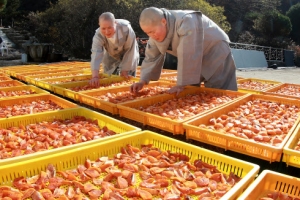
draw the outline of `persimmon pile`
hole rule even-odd
[[[91,80],[91,76],[89,77],[80,77],[80,79],[75,78],[77,77],[68,78],[61,80],[44,80],[44,82],[51,84],[56,84],[67,83],[74,82],[83,81],[87,81]],[[99,74],[100,79],[102,79],[106,77],[102,74]]]
[[[5,76],[0,76],[0,81],[4,81],[11,80],[9,77]]]
[[[243,89],[256,90],[261,91],[270,87],[274,86],[276,84],[269,82],[264,82],[252,80],[248,80],[250,81],[246,81],[239,83],[238,82],[238,87],[239,89]]]
[[[76,80],[75,78],[60,80],[48,80],[50,81],[46,80],[44,80],[42,81],[50,84],[57,84],[68,83],[82,81],[87,81],[91,79],[90,77],[86,77],[88,78],[83,78],[79,80]]]
[[[120,153],[111,158],[107,157],[101,157],[95,161],[86,160],[84,164],[78,165],[76,169],[72,169],[63,171],[57,171],[53,165],[49,164],[46,170],[31,178],[19,177],[12,181],[13,187],[7,186],[0,186],[0,196],[18,199],[24,199],[28,198],[37,199],[37,197],[48,199],[101,199],[105,200],[118,199],[141,199],[145,200],[160,199],[170,199],[174,200],[189,199],[203,199],[208,198],[212,200],[219,199],[223,196],[236,184],[242,179],[232,173],[227,175],[218,170],[216,166],[207,163],[200,160],[190,161],[188,156],[176,152],[164,151],[149,144],[143,145],[139,148],[129,145],[122,148]]]
[[[58,75],[60,74],[54,75],[52,75],[40,77],[36,77],[33,79],[38,80],[45,79],[58,78],[63,77],[74,76],[85,75],[82,73],[70,73],[66,74],[63,75],[63,74]]]
[[[249,101],[233,110],[216,118],[211,118],[208,124],[200,124],[199,127],[204,128],[242,138],[252,140],[258,142],[267,144],[275,146],[279,146],[290,130],[297,121],[300,111],[298,106],[275,102],[262,100],[252,100],[254,101]]]
[[[291,96],[300,97],[300,84],[299,86],[293,85],[287,85],[285,86],[284,86],[277,90],[272,92],[273,93],[278,94]]]
[[[60,110],[64,108],[58,105],[54,102],[50,100],[36,100],[34,101],[28,102],[24,102],[20,101],[20,104],[16,104],[4,106],[0,106],[0,118],[6,118],[10,117],[15,116],[30,114],[38,113],[47,111]]]
[[[36,72],[28,73],[25,72],[24,74],[27,76],[33,76],[38,75],[49,74],[53,75],[51,74],[57,74],[61,73],[70,72],[70,70],[61,71],[59,72],[55,71],[56,69],[52,70],[47,70],[47,74],[45,71]]]
[[[163,102],[159,102],[149,106],[145,106],[137,108],[136,109],[146,112],[150,113],[174,120],[178,120],[179,121],[187,119],[192,117],[203,112],[216,107],[223,104],[231,101],[237,98],[239,96],[228,96],[226,95],[207,92],[202,92],[198,94],[189,94],[183,97],[178,98],[174,98]]]
[[[294,199],[292,196],[282,192],[276,191],[271,191],[273,192],[269,192],[265,197],[262,197],[258,200],[300,200],[300,198],[295,197]]]
[[[294,146],[294,150],[300,151],[300,138],[299,138],[297,143],[295,147]]]
[[[136,99],[139,99],[153,96],[164,93],[172,87],[170,86],[153,86],[144,88],[143,89],[136,93],[132,93],[129,91],[123,91],[114,93],[110,92],[107,92],[106,94],[100,95],[96,95],[92,97],[94,97],[100,99],[104,101],[109,101],[109,102],[117,104]]]
[[[25,126],[21,125],[18,127],[12,127],[5,129],[0,127],[0,160],[24,155],[47,150],[80,143],[96,139],[114,135],[116,134],[114,131],[110,130],[105,126],[104,127],[100,127],[97,120],[86,119],[85,117],[81,116],[74,116],[73,118],[64,120],[44,121],[38,123],[30,124]]]
[[[93,86],[88,83],[86,85],[73,87],[67,89],[73,90],[71,91],[76,91],[76,92],[88,90],[95,89],[105,88],[110,87],[114,87],[121,86],[130,85],[134,83],[134,81],[129,79],[130,80],[125,80],[114,82],[102,84],[99,85],[101,86]]]
[[[5,91],[0,90],[0,98],[14,97],[19,96],[34,94],[36,94],[36,91],[29,89],[30,90],[24,89],[23,90]]]
[[[10,87],[19,86],[21,86],[19,84],[15,83],[10,83],[0,82],[0,88]]]
[[[166,77],[161,77],[161,79],[170,80],[176,81],[177,80],[177,76],[168,76]]]

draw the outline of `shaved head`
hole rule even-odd
[[[141,26],[154,26],[160,23],[161,21],[164,17],[163,11],[155,7],[150,7],[145,9],[144,9],[140,15],[139,22]]]
[[[109,21],[114,22],[115,20],[115,19],[114,15],[110,12],[106,12],[102,13],[99,17],[99,21],[105,20],[103,21]]]

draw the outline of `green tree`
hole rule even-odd
[[[298,44],[300,44],[300,25],[299,21],[300,17],[300,3],[297,3],[297,4],[293,6],[288,10],[287,15],[289,18],[291,22],[293,28],[292,29],[291,34],[290,34],[292,39]]]
[[[20,1],[18,0],[9,0],[6,5],[4,9],[0,13],[0,18],[1,16],[3,26],[13,26],[15,22],[15,20],[19,18],[20,16],[20,12],[18,10],[20,3]]]
[[[43,12],[32,12],[28,17],[29,21],[28,28],[41,42],[50,42],[55,44],[55,49],[72,55],[79,58],[90,58],[90,51],[92,43],[92,39],[96,29],[99,27],[98,22],[98,18],[101,13],[108,11],[114,13],[115,17],[129,20],[131,23],[133,28],[136,32],[137,36],[142,37],[145,35],[140,28],[139,23],[139,16],[142,10],[147,7],[154,6],[161,8],[176,9],[190,9],[197,10],[201,8],[202,12],[211,18],[223,28],[227,31],[231,28],[230,27],[222,13],[224,12],[223,8],[209,5],[202,0],[187,0],[188,6],[181,1],[183,0],[126,0],[60,0],[58,3],[53,5],[48,9]]]
[[[3,11],[3,10],[5,7],[7,3],[7,0],[0,0],[0,12]]]
[[[255,20],[257,19],[260,14],[272,10],[277,10],[281,4],[281,0],[206,0],[211,4],[224,7],[224,14],[227,18],[228,22],[230,23],[232,28],[229,34],[232,41],[237,42],[240,34],[244,33],[246,31],[252,34],[256,34],[252,28]]]
[[[280,9],[282,13],[286,13],[292,6],[298,3],[300,3],[300,0],[282,0],[281,3]]]
[[[265,40],[267,43],[264,45],[268,45],[273,46],[272,44],[272,40],[277,37],[287,37],[291,31],[292,29],[292,25],[290,19],[286,16],[282,14],[277,11],[269,11],[271,12],[267,12],[262,15],[255,21],[254,25],[254,29],[258,31]]]
[[[58,0],[25,0],[20,0],[20,5],[19,10],[23,12],[24,14],[28,14],[30,12],[45,11],[47,9],[53,4],[57,3]]]
[[[256,20],[254,25],[255,29],[261,31],[259,32],[269,37],[284,36],[288,36],[292,29],[292,25],[290,19],[286,16],[282,14],[281,14],[277,11],[270,11],[272,12],[268,12],[263,15],[262,15]]]
[[[221,27],[225,32],[229,32],[231,28],[231,26],[224,15],[224,8],[219,6],[210,5],[210,4],[203,0],[187,0],[183,1],[180,1],[179,7],[182,9],[200,10],[200,11],[211,19]]]

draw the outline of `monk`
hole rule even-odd
[[[116,74],[127,78],[130,76],[135,76],[136,68],[139,62],[139,51],[135,33],[132,28],[129,21],[122,19],[115,19],[114,15],[109,12],[105,12],[100,15],[99,20],[99,27],[96,31],[93,40],[91,52],[91,64],[92,78],[89,83],[94,86],[99,86],[99,71],[101,62],[104,69],[104,73],[111,75],[112,74]]]
[[[141,70],[140,81],[131,85],[130,91],[134,93],[142,89],[145,84],[159,79],[164,62],[166,53],[176,56],[178,60],[177,67],[177,85],[168,91],[170,93],[179,93],[188,85],[199,85],[204,82],[205,87],[232,90],[237,90],[236,73],[236,68],[229,45],[230,40],[226,33],[215,23],[199,11],[171,10],[161,9],[154,7],[150,7],[143,10],[139,19],[140,27],[149,37],[148,43],[146,47],[145,56],[141,66]]]

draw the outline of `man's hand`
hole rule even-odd
[[[126,79],[130,78],[128,74],[128,71],[121,71],[120,74],[120,76],[125,78]]]
[[[99,70],[92,70],[92,78],[89,82],[90,85],[95,87],[99,87],[100,85],[100,83]]]
[[[99,87],[100,85],[100,80],[99,76],[97,77],[92,77],[92,78],[89,82],[90,85],[94,87]]]
[[[144,82],[146,81],[141,81],[143,80],[140,81],[137,83],[132,84],[130,88],[130,92],[132,93],[136,93],[141,90],[146,83]]]
[[[168,90],[167,93],[171,94],[176,93],[176,95],[180,95],[178,94],[183,91],[184,87],[185,86],[174,86]]]

